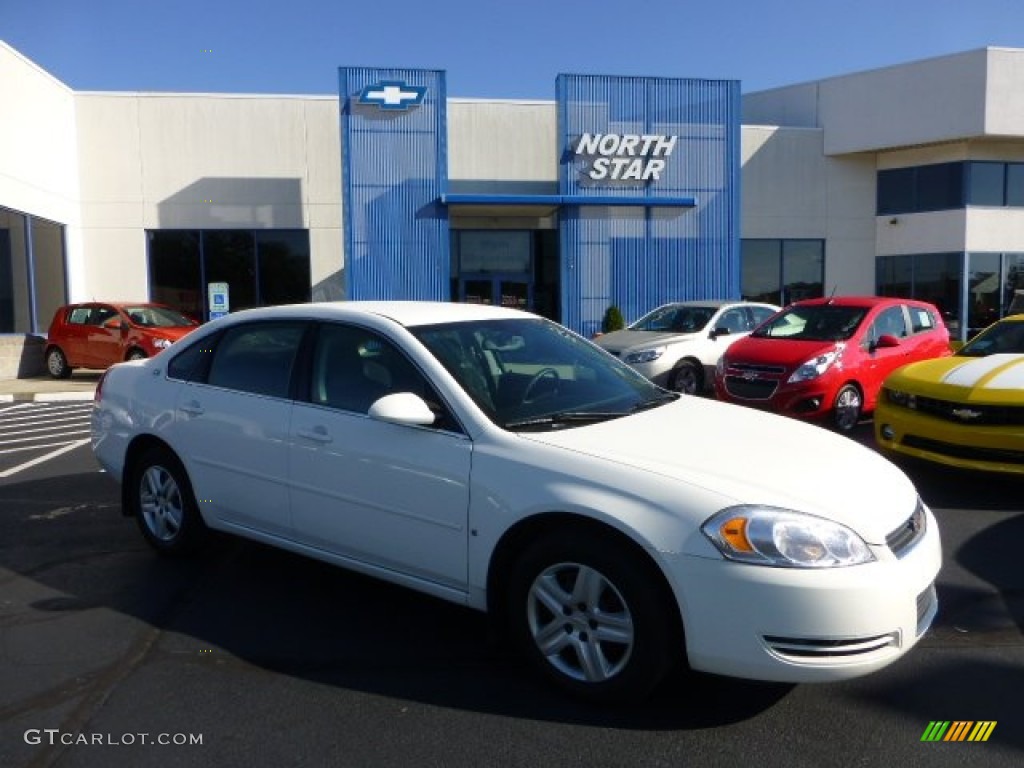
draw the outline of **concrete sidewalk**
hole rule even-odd
[[[0,404],[14,402],[92,400],[101,371],[75,371],[70,378],[58,380],[47,376],[39,377],[0,380]]]

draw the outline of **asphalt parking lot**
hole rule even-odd
[[[943,526],[945,562],[939,581],[941,612],[932,632],[901,662],[873,676],[841,684],[817,686],[763,685],[703,676],[676,675],[645,705],[627,710],[583,707],[536,680],[476,613],[256,544],[226,539],[196,561],[178,562],[157,557],[145,546],[133,522],[121,516],[117,489],[81,444],[0,479],[0,766],[232,765],[479,766],[887,765],[1019,765],[1024,758],[1024,574],[1018,549],[1024,540],[1023,482],[907,466]],[[921,742],[932,721],[996,722],[985,743]],[[44,416],[43,403],[0,405],[0,429]],[[0,431],[0,451],[28,437]],[[52,443],[77,440],[73,419]],[[854,438],[870,445],[870,425],[862,425]]]

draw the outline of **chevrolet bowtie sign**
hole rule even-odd
[[[384,110],[406,110],[418,106],[423,102],[427,89],[423,86],[411,86],[401,81],[384,81],[364,87],[358,98],[358,104],[372,105]]]

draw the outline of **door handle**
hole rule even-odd
[[[180,406],[180,410],[189,415],[196,416],[203,414],[204,410],[197,401],[193,400]]]
[[[333,438],[328,434],[325,427],[319,425],[310,430],[300,429],[296,431],[298,436],[312,441],[324,444],[332,442]]]

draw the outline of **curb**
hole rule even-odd
[[[94,392],[52,392],[50,393],[26,393],[0,394],[0,403],[46,402],[60,402],[89,401],[94,398]]]

